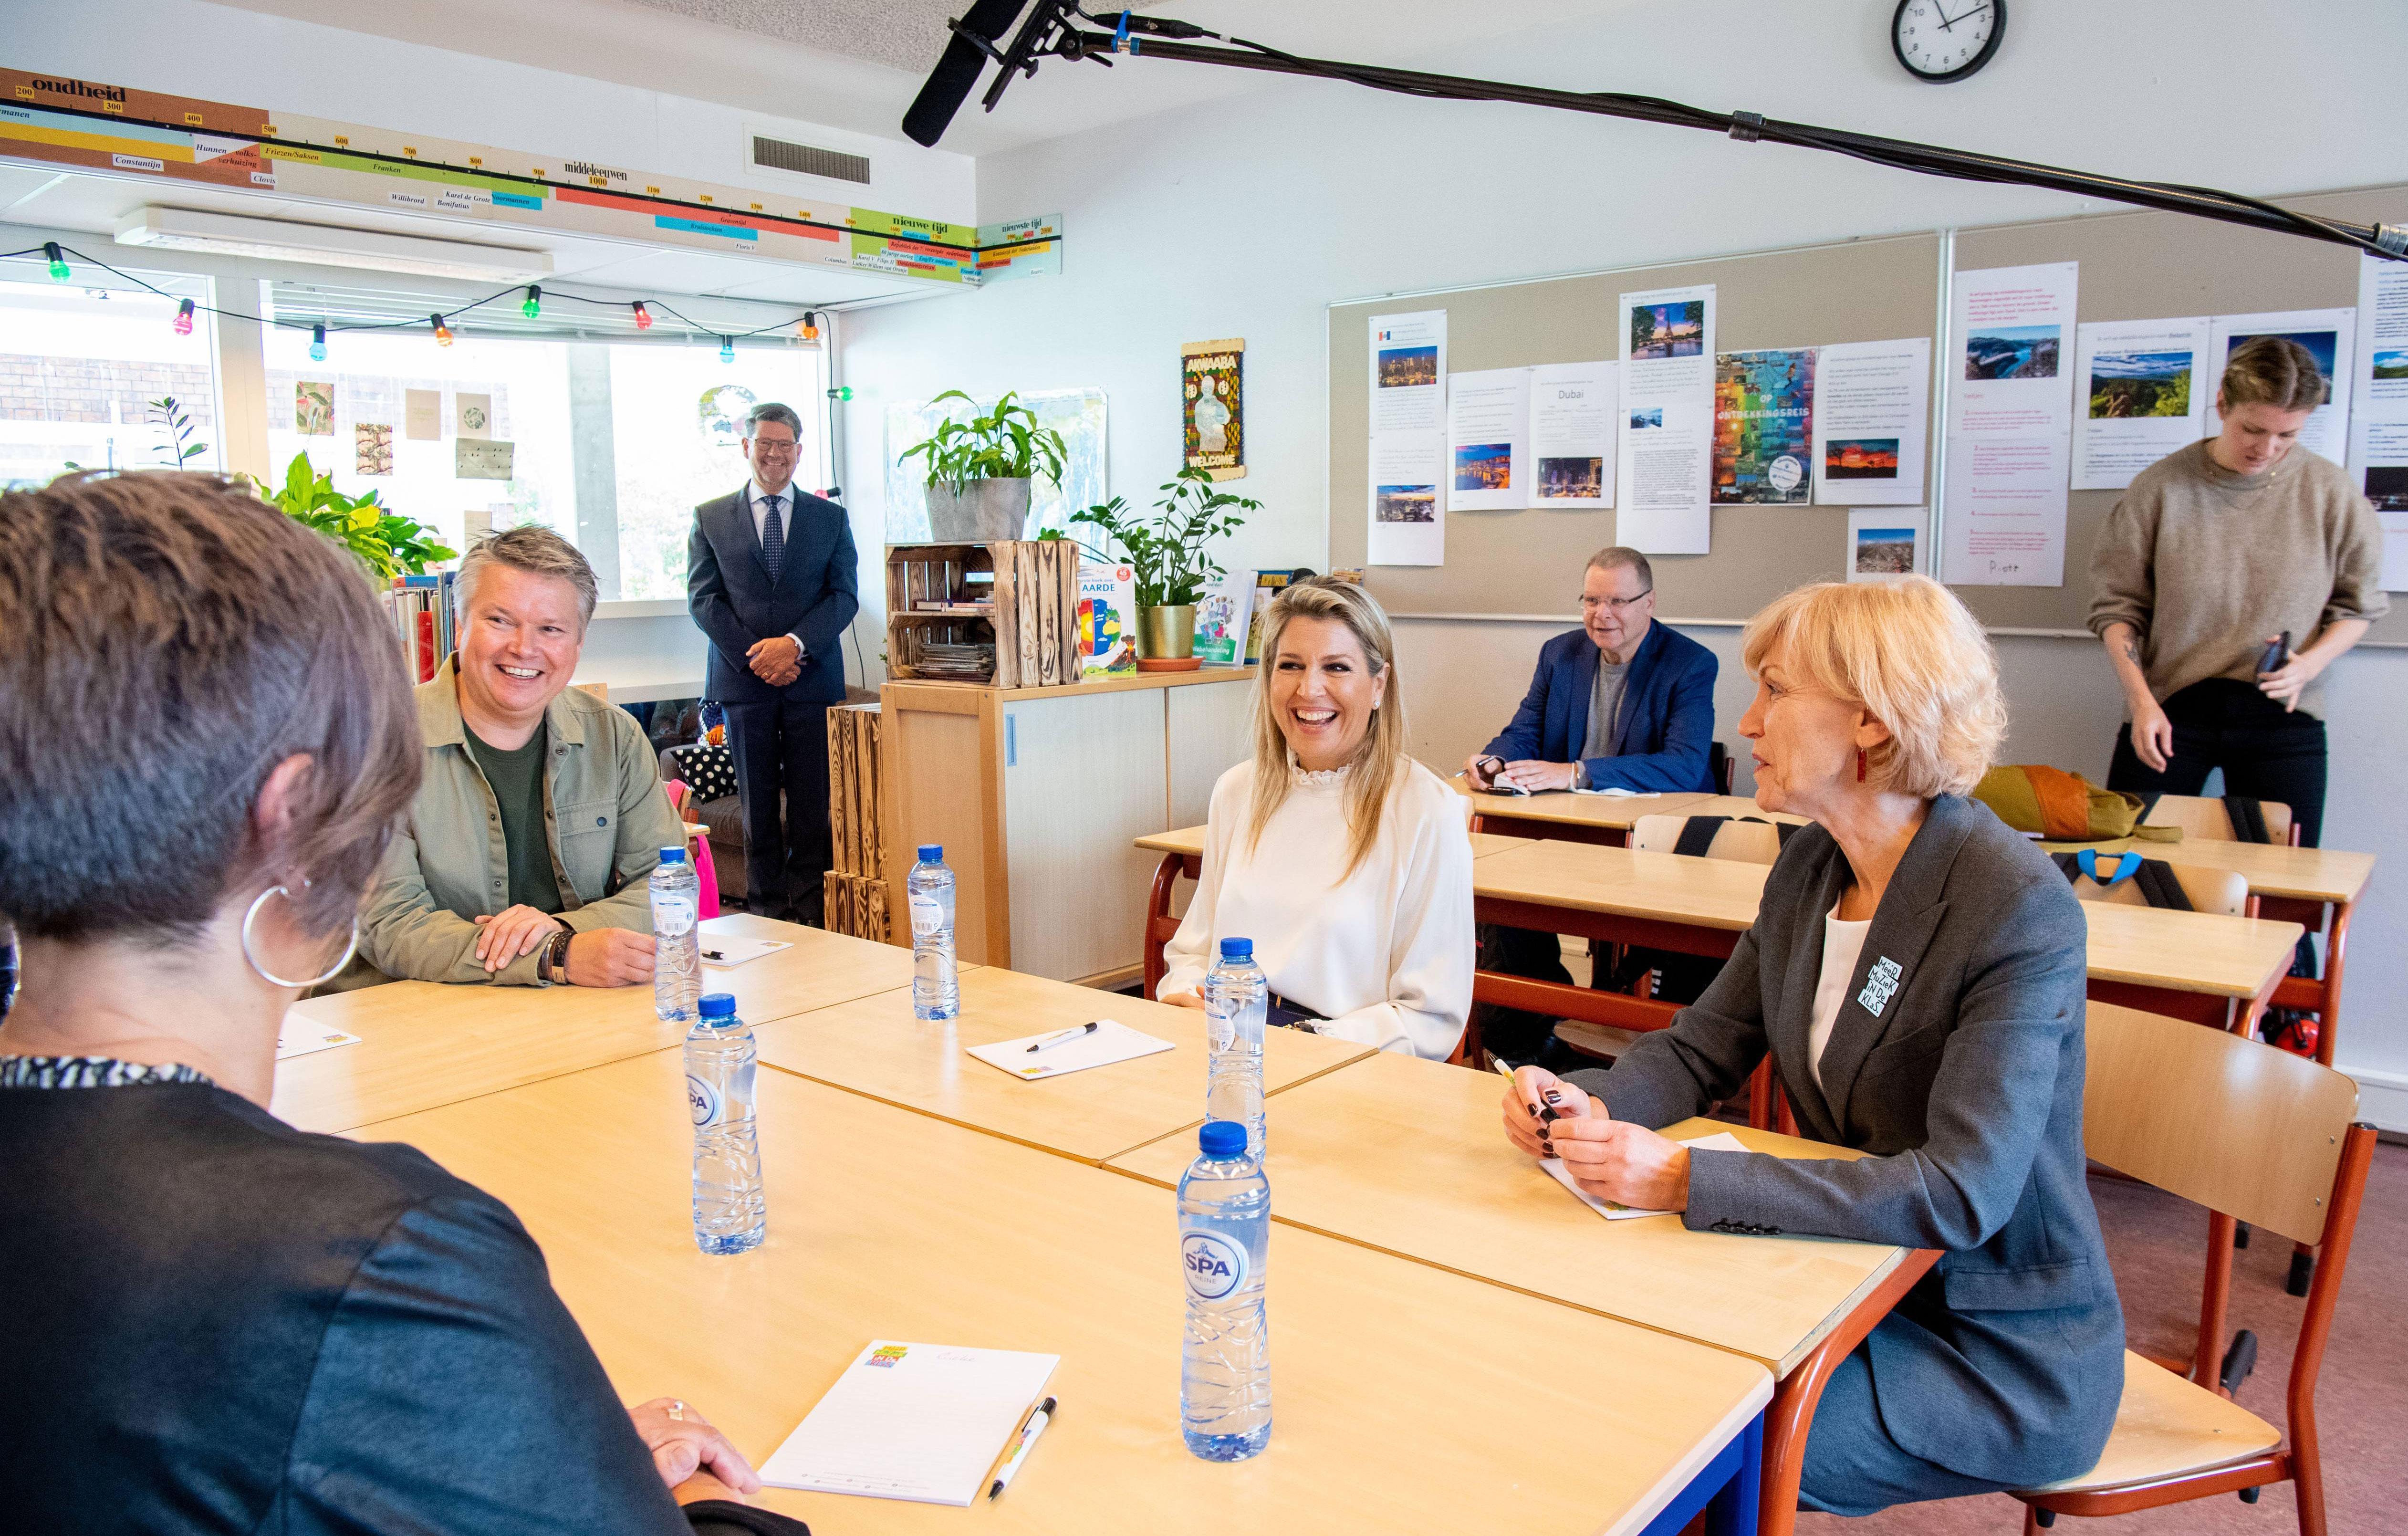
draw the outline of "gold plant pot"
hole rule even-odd
[[[1186,659],[1192,657],[1196,610],[1193,605],[1145,607],[1139,611],[1139,654],[1146,659]]]

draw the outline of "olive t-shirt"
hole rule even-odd
[[[563,904],[552,861],[544,806],[544,764],[549,732],[539,727],[521,748],[506,751],[485,743],[465,723],[463,728],[468,750],[485,776],[496,798],[507,848],[509,904],[528,906],[549,914],[561,911]]]

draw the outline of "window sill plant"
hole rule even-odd
[[[261,498],[288,516],[329,537],[349,550],[380,586],[398,574],[423,574],[428,565],[454,557],[456,553],[436,541],[432,529],[381,506],[375,491],[355,498],[335,492],[331,474],[317,475],[305,452],[294,456],[280,489],[251,478]]]

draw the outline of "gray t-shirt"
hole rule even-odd
[[[1614,665],[1604,660],[1601,653],[1595,682],[1584,738],[1578,757],[1583,760],[1614,754],[1614,729],[1628,671],[1628,664]]]

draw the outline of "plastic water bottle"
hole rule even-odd
[[[699,882],[682,846],[661,848],[658,864],[648,881],[653,931],[656,942],[654,985],[656,1017],[663,1022],[690,1023],[695,1019],[701,975],[698,926]]]
[[[1266,975],[1253,958],[1251,939],[1226,937],[1220,941],[1219,957],[1204,983],[1209,1050],[1206,1118],[1240,1123],[1248,1130],[1247,1154],[1258,1159],[1265,1154],[1266,1126],[1263,1058],[1268,992]]]
[[[909,906],[914,950],[913,1009],[915,1018],[924,1021],[949,1020],[959,1016],[959,997],[954,947],[955,883],[952,871],[942,863],[942,845],[919,845],[917,860],[908,878]]]
[[[1232,1121],[1207,1121],[1199,1132],[1200,1155],[1180,1180],[1181,1256],[1187,1294],[1182,1380],[1182,1429],[1187,1447],[1200,1458],[1215,1461],[1241,1460],[1264,1450],[1271,1431],[1271,1400],[1265,1299],[1270,1195],[1261,1162],[1245,1155],[1245,1128]]]
[[[684,1044],[686,1087],[695,1135],[692,1173],[694,1234],[699,1250],[710,1255],[738,1255],[758,1246],[766,1235],[766,1199],[762,1182],[754,1099],[757,1051],[752,1028],[737,1015],[733,996],[716,992],[699,998],[698,1014]]]

